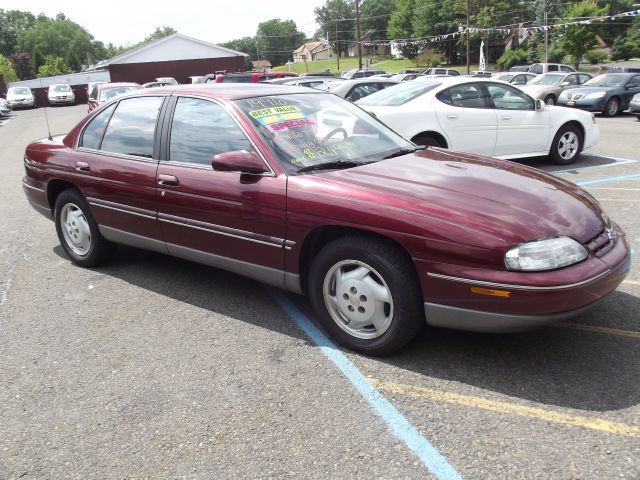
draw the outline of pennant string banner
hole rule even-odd
[[[411,45],[420,46],[455,39],[466,35],[467,33],[474,34],[480,33],[492,35],[500,35],[504,36],[512,33],[516,27],[495,27],[488,28],[468,27],[460,26],[457,31],[438,35],[414,38],[407,38],[391,40],[373,40],[360,42],[365,46],[389,46],[392,44],[397,45],[402,47]],[[640,10],[632,10],[617,14],[597,17],[543,26],[537,26],[517,27],[526,34],[530,32],[539,32],[552,31],[556,29],[568,28],[575,25],[589,25],[595,23],[601,23],[607,21],[614,21],[622,18],[635,17],[640,15]],[[357,44],[357,41],[344,41],[340,43]]]

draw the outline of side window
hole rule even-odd
[[[640,87],[640,75],[636,75],[632,77],[627,84],[628,87],[635,88]]]
[[[515,85],[522,85],[526,84],[526,77],[523,75],[516,75],[512,81],[510,83],[514,84]]]
[[[565,72],[570,72],[575,71],[571,68],[566,66],[561,66],[560,69],[560,71]]]
[[[120,101],[109,123],[100,150],[149,158],[153,158],[153,152],[156,124],[163,97],[139,97]]]
[[[446,75],[446,70],[444,69],[436,69],[435,72],[438,75]]]
[[[115,108],[115,104],[99,113],[95,118],[93,118],[85,128],[79,146],[80,147],[98,150],[108,122]]]
[[[98,87],[96,86],[94,86],[91,91],[89,95],[89,98],[92,99],[96,99],[97,97],[97,93]]]
[[[558,71],[559,69],[557,65],[548,65],[547,72],[551,72]]]
[[[213,157],[220,153],[241,150],[252,151],[253,147],[243,132],[227,112],[220,106],[212,102],[200,99],[182,97],[178,99],[172,121],[171,132],[169,147],[169,161],[208,166],[211,167]]]
[[[354,102],[375,92],[380,90],[380,84],[374,83],[370,84],[361,84],[354,87],[346,98]]]
[[[454,86],[447,90],[446,96],[444,92],[438,95],[438,99],[453,106],[469,108],[486,108],[486,104],[484,96],[478,85],[474,84],[463,84]]]
[[[535,105],[533,99],[517,89],[505,85],[491,84],[487,84],[487,88],[496,109],[515,110],[535,110]]]
[[[566,78],[566,81],[569,82],[570,85],[578,85],[579,83],[579,78],[577,74],[573,75],[572,73],[572,75],[568,75]]]
[[[543,73],[543,66],[539,64],[534,64],[531,68],[530,66],[530,71],[535,74],[539,74]]]

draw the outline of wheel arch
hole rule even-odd
[[[436,131],[431,130],[427,130],[419,133],[415,135],[410,140],[415,143],[418,137],[424,136],[428,136],[432,137],[438,141],[444,148],[450,148],[447,139],[440,133]]]
[[[348,236],[361,236],[379,240],[392,245],[396,248],[413,263],[412,258],[407,249],[399,242],[391,237],[379,233],[374,231],[361,228],[340,226],[338,225],[328,225],[319,227],[310,232],[305,238],[302,243],[299,259],[299,267],[300,283],[302,290],[305,295],[308,293],[308,282],[310,269],[314,259],[324,246],[337,239]],[[414,272],[418,281],[417,274],[414,266]]]
[[[63,180],[55,179],[50,181],[47,185],[47,197],[49,205],[53,213],[55,207],[56,201],[59,195],[65,190],[70,189],[79,190],[73,183]]]

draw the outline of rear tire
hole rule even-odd
[[[438,139],[431,135],[427,134],[421,134],[414,137],[413,142],[418,145],[425,146],[430,146],[442,148],[446,148],[446,146],[441,143]]]
[[[340,238],[326,245],[313,260],[309,277],[309,296],[316,315],[330,336],[340,344],[352,350],[370,355],[384,355],[398,350],[410,342],[425,324],[423,299],[413,263],[393,243],[364,236],[350,236]]]
[[[605,107],[603,113],[603,115],[608,117],[612,117],[618,114],[619,106],[619,101],[616,97],[612,97],[606,102]]]
[[[116,245],[103,238],[86,202],[80,192],[74,189],[66,189],[58,196],[55,206],[55,224],[59,240],[66,253],[74,264],[84,267],[94,267],[103,263],[112,257],[116,249]]]
[[[555,136],[551,147],[550,156],[555,163],[561,165],[566,165],[575,161],[582,150],[583,142],[582,134],[578,128],[572,125],[563,125],[558,131]]]

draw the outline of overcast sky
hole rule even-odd
[[[159,0],[154,1],[128,0],[84,1],[72,0],[1,0],[0,7],[6,10],[15,10],[29,11],[35,14],[43,13],[52,18],[60,12],[89,31],[95,39],[107,43],[111,42],[118,46],[137,43],[160,26],[171,26],[182,34],[213,43],[219,43],[255,34],[259,23],[270,19],[295,20],[299,30],[311,36],[317,28],[314,19],[314,8],[323,5],[326,0],[222,0],[193,1]]]

